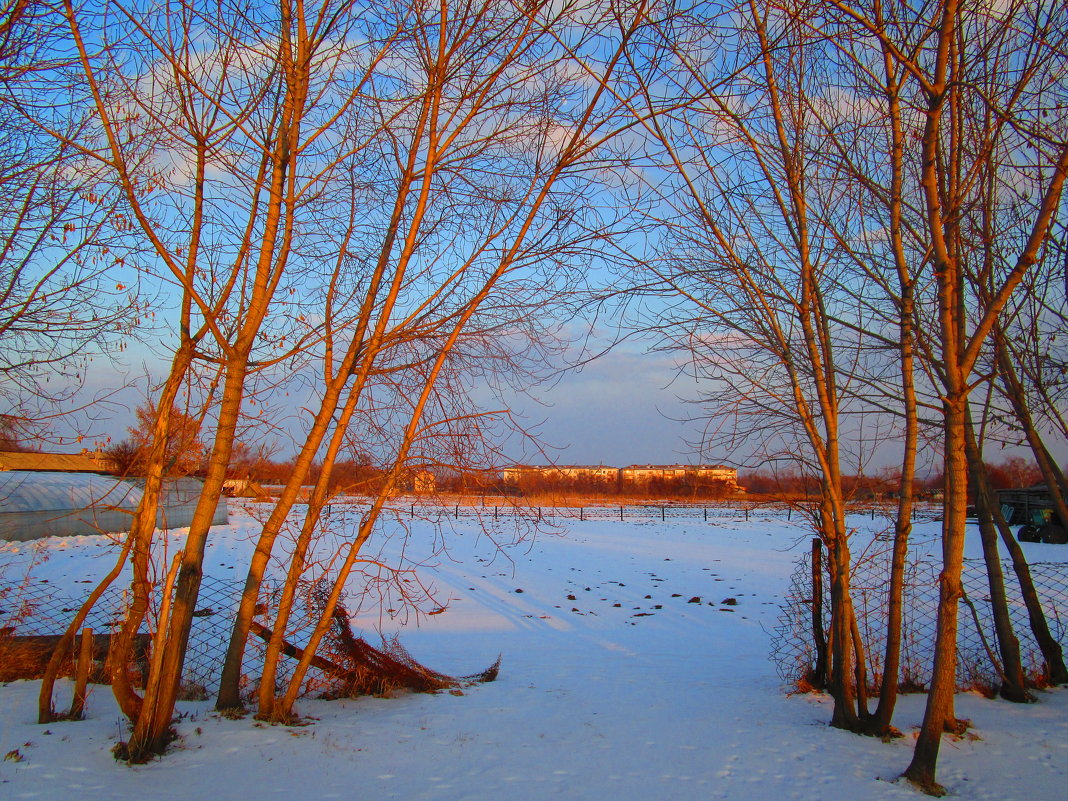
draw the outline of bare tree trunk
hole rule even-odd
[[[1068,668],[1065,663],[1061,646],[1050,631],[1044,608],[1035,587],[1026,556],[997,505],[991,504],[993,521],[1009,554],[1027,612],[1032,633],[1045,661],[1047,680],[1054,684],[1068,684]],[[1063,487],[1064,479],[1037,432],[1022,395],[1022,386],[1016,378],[1015,369],[1002,340],[998,350],[1000,373],[1018,419],[1025,432],[1054,501],[1059,497],[1063,506],[1063,496],[1056,488]],[[1003,336],[1000,326],[995,332],[995,340]]]
[[[956,728],[953,702],[956,680],[956,653],[958,626],[958,607],[962,592],[961,582],[967,501],[967,472],[964,431],[966,398],[959,396],[946,400],[945,419],[945,495],[942,532],[943,568],[939,578],[939,598],[934,659],[924,718],[911,763],[903,775],[927,793],[940,794],[944,792],[934,777],[943,730]]]
[[[172,415],[177,397],[192,361],[193,341],[188,338],[174,356],[171,371],[157,404],[150,451],[145,460],[146,475],[142,499],[137,509],[128,539],[132,548],[132,600],[119,630],[111,639],[107,660],[107,669],[116,701],[128,719],[135,720],[140,713],[142,700],[130,683],[129,668],[133,661],[134,642],[149,608],[152,585],[148,574],[153,540],[166,465],[166,450]]]
[[[1033,581],[1025,554],[998,510],[995,510],[999,530],[1001,534],[1002,541],[1010,555],[1015,573],[1028,614],[1031,630],[1042,653],[1046,664],[1047,678],[1053,684],[1068,684],[1068,669],[1065,664],[1061,645],[1050,631],[1044,610]]]
[[[184,554],[180,551],[175,554],[165,579],[160,609],[159,627],[152,641],[152,653],[149,671],[145,684],[145,693],[140,716],[136,719],[134,731],[129,741],[123,745],[117,754],[130,763],[141,763],[162,752],[172,735],[170,728],[170,715],[167,719],[168,723],[167,731],[159,736],[161,742],[152,744],[152,748],[146,748],[142,742],[137,739],[137,724],[146,718],[151,719],[160,702],[160,673],[166,653],[166,640],[171,619],[172,597],[175,579]]]
[[[955,97],[947,90],[957,63],[958,0],[945,0],[937,9],[936,57],[929,86],[925,88],[926,102],[922,143],[922,165],[920,181],[938,296],[938,344],[942,405],[945,495],[943,506],[942,545],[942,570],[940,574],[934,662],[924,718],[911,761],[903,776],[929,794],[945,793],[936,780],[936,769],[942,733],[953,720],[959,604],[968,494],[965,432],[968,392],[967,342],[963,312],[963,277],[956,248],[960,222],[953,217],[959,198],[954,194],[960,166],[952,137],[956,134]]]
[[[257,719],[274,720],[274,708],[277,695],[277,671],[280,658],[284,653],[286,628],[290,620],[298,584],[304,570],[307,554],[326,499],[326,492],[319,493],[319,487],[328,485],[329,479],[325,481],[320,477],[313,498],[309,501],[307,513],[294,550],[291,555],[286,577],[276,613],[271,636],[268,641],[259,686]]]
[[[868,695],[866,649],[860,632],[859,625],[855,612],[855,607],[851,607],[851,629],[854,649],[855,671],[855,677],[858,717],[857,730],[862,731],[869,716],[868,709]]]
[[[887,599],[887,624],[882,677],[877,708],[867,722],[867,733],[882,737],[890,735],[899,687],[903,616],[904,574],[911,533],[914,502],[917,445],[919,429],[915,379],[916,338],[915,323],[915,279],[909,265],[904,244],[903,201],[905,133],[903,129],[900,97],[904,72],[884,42],[881,43],[890,134],[890,157],[891,179],[887,204],[890,212],[890,234],[899,291],[898,307],[898,347],[902,411],[905,426],[900,480]],[[886,25],[877,6],[876,23],[882,30]]]
[[[887,597],[887,624],[882,676],[877,707],[866,722],[866,733],[883,738],[892,732],[892,723],[900,682],[900,665],[902,644],[904,577],[912,523],[917,433],[918,429],[915,394],[912,384],[911,350],[903,335],[902,347],[906,357],[902,361],[905,404],[906,431],[900,488],[895,522],[893,547]]]
[[[976,506],[990,592],[990,598],[1002,664],[1002,683],[1000,694],[1008,700],[1015,702],[1030,702],[1036,700],[1027,690],[1022,664],[1019,642],[1014,632],[1009,612],[994,521],[995,502],[986,470],[980,455],[972,421],[968,419],[967,456],[970,474],[974,484]]]
[[[169,730],[180,685],[189,635],[203,573],[204,551],[211,525],[222,491],[240,410],[246,371],[246,356],[231,362],[228,366],[214,445],[206,476],[185,543],[175,592],[166,629],[160,628],[164,636],[160,639],[161,663],[158,673],[153,674],[154,686],[146,687],[146,698],[152,695],[154,703],[142,709],[136,719],[128,745],[132,761],[138,761],[147,755],[162,753],[170,739]]]
[[[857,703],[858,695],[855,689],[854,655],[856,651],[853,636],[855,618],[851,603],[849,586],[850,558],[848,546],[843,537],[835,537],[829,547],[831,574],[831,635],[829,645],[831,676],[829,691],[834,701],[831,726],[858,732],[860,725],[860,717],[857,713]]]

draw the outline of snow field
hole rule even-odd
[[[406,554],[423,564],[417,575],[434,590],[433,616],[389,615],[368,607],[356,615],[354,627],[366,634],[400,632],[403,644],[426,666],[454,675],[477,672],[504,655],[499,680],[452,693],[298,703],[310,726],[284,727],[218,718],[207,702],[181,703],[180,741],[158,762],[131,768],[113,762],[109,749],[124,729],[107,687],[94,688],[84,722],[35,725],[36,681],[0,685],[0,755],[0,799],[156,799],[353,798],[663,801],[697,799],[836,801],[920,797],[897,777],[911,758],[911,735],[923,717],[923,697],[902,697],[896,722],[907,738],[889,744],[829,729],[830,700],[821,696],[787,696],[768,658],[769,634],[794,561],[809,545],[799,525],[753,515],[751,521],[572,521],[499,554],[471,520],[456,521],[444,535],[448,553],[428,522],[410,521]],[[997,801],[1061,799],[1068,776],[1068,694],[1054,690],[1026,708],[966,693],[958,698],[958,714],[974,721],[969,737],[943,742],[940,779],[956,797]],[[47,540],[37,553],[23,542],[0,546],[0,569],[7,579],[37,560],[31,575],[59,585],[90,579],[110,567],[114,546],[101,536]],[[232,526],[214,528],[207,572],[241,579],[256,521],[235,509]],[[379,539],[373,555],[394,561],[401,548],[399,528]],[[1068,559],[1054,546],[1029,548],[1034,559]],[[917,540],[932,541],[937,524],[924,524]],[[858,516],[859,536],[878,524]]]

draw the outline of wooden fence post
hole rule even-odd
[[[88,679],[93,659],[93,630],[89,627],[84,627],[81,633],[80,646],[76,669],[75,688],[69,716],[72,720],[81,720],[84,715],[84,709],[86,697]]]
[[[810,681],[816,688],[822,688],[826,686],[827,671],[827,644],[823,624],[823,581],[822,558],[822,544],[820,538],[813,538],[811,548],[812,603],[811,607],[812,613],[811,618],[813,639],[816,652],[816,659]]]

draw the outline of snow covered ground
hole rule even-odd
[[[455,521],[448,557],[440,554],[419,572],[447,610],[437,615],[392,619],[367,610],[356,621],[365,632],[398,630],[411,653],[427,666],[449,674],[472,674],[504,655],[498,681],[451,693],[335,701],[302,700],[298,709],[312,725],[284,727],[218,718],[207,701],[181,703],[180,739],[163,759],[133,768],[114,762],[109,749],[125,730],[107,687],[94,688],[84,722],[35,725],[37,682],[13,682],[0,689],[0,799],[209,799],[311,798],[674,800],[705,799],[836,801],[919,797],[915,790],[896,779],[910,760],[912,737],[924,714],[922,696],[902,698],[895,723],[907,736],[890,744],[829,729],[830,702],[825,696],[788,696],[769,660],[769,636],[792,565],[809,540],[798,524],[754,514],[747,520],[573,520],[501,555],[470,519]],[[944,740],[939,777],[955,797],[998,801],[1062,799],[1068,782],[1068,692],[1057,689],[1028,707],[968,694],[958,697],[957,713],[974,723],[966,738]],[[91,578],[109,568],[114,546],[103,536],[45,540],[37,552],[27,543],[0,544],[0,569],[8,581],[37,561],[30,576],[58,587]],[[255,521],[236,509],[230,526],[214,528],[208,572],[240,574]],[[416,550],[436,551],[430,525],[410,522]],[[1065,561],[1068,547],[1031,545],[1033,559]],[[932,539],[937,524],[924,524],[917,539]]]

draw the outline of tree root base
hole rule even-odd
[[[941,785],[933,779],[914,779],[906,773],[901,776],[912,785],[925,794],[934,797],[943,797],[947,795],[947,790]]]
[[[169,727],[153,744],[136,746],[126,741],[120,741],[113,746],[111,750],[116,761],[121,761],[131,765],[147,763],[163,754],[171,743],[178,739],[178,734],[174,727]]]

